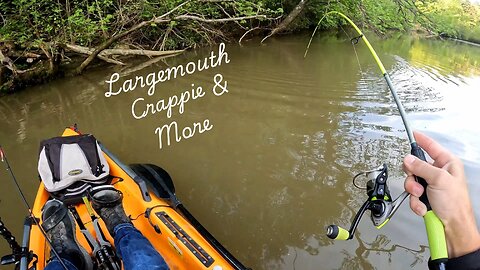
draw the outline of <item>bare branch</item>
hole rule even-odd
[[[116,41],[130,34],[135,31],[139,30],[144,27],[150,25],[154,23],[167,23],[173,20],[190,20],[207,23],[237,22],[237,21],[253,19],[268,19],[266,15],[257,15],[240,17],[236,17],[215,19],[211,19],[203,18],[198,16],[186,14],[177,16],[172,18],[168,18],[168,16],[185,5],[191,2],[191,0],[187,0],[181,4],[164,14],[159,17],[155,17],[147,21],[143,21],[124,31],[114,35],[106,41],[101,44],[82,62],[80,66],[75,69],[76,73],[78,74],[82,73],[85,68],[103,51]]]
[[[255,30],[260,29],[260,27],[257,27],[253,28],[245,32],[241,37],[238,42],[240,45],[241,43],[243,38],[249,34],[247,33],[249,33]]]
[[[65,48],[73,52],[79,53],[82,54],[91,55],[94,51],[94,49],[76,45],[69,44],[65,44]],[[109,58],[101,53],[96,57],[106,62],[118,65],[126,65],[122,62]]]
[[[227,2],[234,2],[234,0],[198,0],[198,2],[214,3]]]
[[[174,18],[177,20],[191,20],[209,23],[216,23],[225,22],[238,21],[252,19],[265,19],[268,17],[265,15],[258,15],[239,17],[228,18],[218,19],[205,19],[197,16],[187,15],[181,15]]]
[[[159,51],[147,50],[139,49],[105,49],[97,55],[103,60],[111,63],[112,61],[116,64],[125,65],[118,61],[110,59],[106,56],[115,55],[132,55],[155,56],[165,56],[176,55],[180,53],[184,52],[184,50]],[[69,44],[65,44],[65,48],[77,53],[86,54],[90,55],[95,49],[77,45]]]
[[[174,8],[166,13],[162,15],[158,18],[156,19],[162,19],[171,14],[175,11],[182,7],[183,6],[189,3],[190,2],[192,1],[190,0],[188,0]]]
[[[172,55],[178,54],[184,52],[184,50],[179,50],[159,51],[146,50],[118,49],[106,49],[100,54],[109,55],[134,55],[155,56],[163,56]]]

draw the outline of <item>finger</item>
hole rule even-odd
[[[458,158],[431,138],[424,134],[420,132],[415,131],[414,135],[417,140],[418,144],[426,151],[435,162],[433,164],[434,166],[448,170],[452,175],[456,176],[460,176],[464,174],[463,164],[459,158]]]
[[[404,187],[407,192],[416,197],[420,197],[423,194],[424,190],[423,186],[415,181],[413,176],[408,176],[410,177],[407,177],[404,183]]]
[[[419,146],[425,150],[428,154],[435,162],[438,167],[442,167],[453,159],[454,159],[454,155],[434,140],[426,135],[420,132],[415,131],[414,134],[416,140]]]
[[[411,176],[414,174],[412,172],[408,171],[408,170],[404,164],[402,164],[402,170],[408,175],[406,176]]]
[[[428,184],[433,185],[438,185],[440,180],[440,179],[444,179],[442,176],[449,173],[446,170],[436,167],[424,161],[423,161],[412,155],[408,155],[404,158],[403,165],[405,166],[406,170],[415,175],[424,178]]]
[[[418,197],[412,196],[410,196],[410,207],[415,214],[422,217],[426,214],[427,210],[427,208],[424,203],[421,202]]]
[[[408,175],[406,176],[410,176],[414,175],[413,173],[406,168],[405,164],[402,164],[402,170]],[[432,164],[432,165],[440,168],[440,167],[435,165],[435,163],[431,163],[427,161],[427,163]]]

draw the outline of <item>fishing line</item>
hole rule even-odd
[[[364,74],[364,73],[361,66],[359,58],[357,52],[356,47],[353,41],[351,42],[356,58],[359,68],[361,76],[363,81],[365,81]]]
[[[350,36],[344,29],[342,25],[340,25],[340,27],[349,39],[350,39],[353,50],[355,54],[358,66],[360,71],[361,78],[364,82],[365,80],[364,73],[362,69],[355,45],[358,44],[359,38],[361,37],[357,37],[351,38]]]
[[[62,266],[65,270],[69,270],[65,264],[62,259],[57,252],[53,247],[53,245],[51,241],[48,237],[42,226],[40,226],[39,222],[36,217],[35,217],[31,208],[22,190],[21,189],[17,180],[9,163],[5,153],[1,145],[0,146],[0,155],[1,161],[5,164],[6,168],[6,169],[10,174],[13,181],[29,213],[30,217],[34,222],[35,223],[46,240],[51,250],[57,258]]]

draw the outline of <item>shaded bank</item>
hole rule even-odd
[[[256,36],[268,37],[279,33],[294,32],[313,28],[326,11],[335,10],[341,11],[358,23],[363,28],[369,28],[380,35],[390,31],[407,31],[420,28],[434,35],[441,34],[468,40],[478,35],[474,29],[480,19],[480,6],[458,0],[437,2],[433,0],[419,2],[387,0],[361,2],[342,0],[332,3],[319,0],[285,0],[281,1],[263,0],[241,0],[237,1],[223,0],[171,0],[135,1],[113,0],[86,1],[68,0],[64,3],[51,0],[37,0],[27,1],[16,0],[0,3],[0,92],[11,92],[29,85],[37,84],[58,76],[80,74],[94,62],[100,61],[119,66],[125,65],[125,57],[142,55],[150,58],[159,54],[194,48],[223,41],[241,41]],[[346,25],[345,21],[338,18],[329,18],[320,25],[320,29],[335,29]]]

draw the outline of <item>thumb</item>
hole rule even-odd
[[[404,159],[403,164],[408,174],[412,174],[424,178],[429,185],[435,185],[442,174],[447,173],[445,170],[436,167],[424,161],[423,161],[412,155],[407,155]]]

